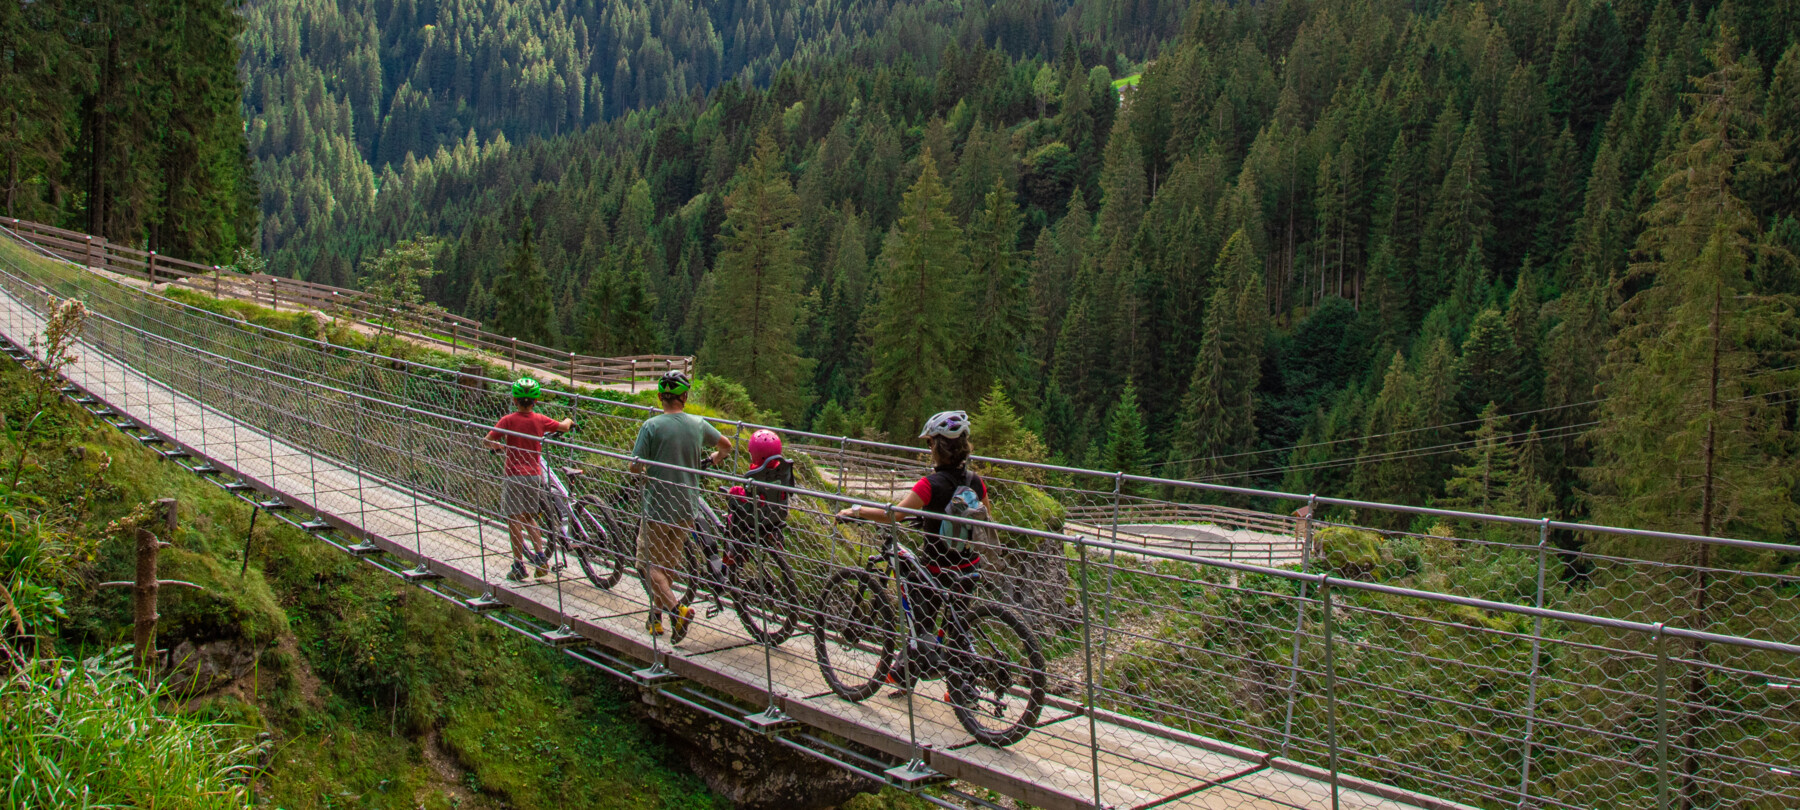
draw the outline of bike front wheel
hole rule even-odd
[[[827,579],[821,591],[814,623],[814,648],[823,678],[834,693],[845,700],[860,701],[875,693],[891,671],[898,648],[900,635],[896,630],[896,608],[883,580],[867,570],[851,569],[837,571]]]
[[[1045,690],[1045,662],[1037,636],[1016,615],[998,606],[982,604],[969,609],[961,623],[964,627],[950,645],[953,658],[947,678],[952,706],[960,723],[980,742],[992,746],[1009,746],[1027,737],[1040,716]]]
[[[792,571],[784,555],[772,549],[757,548],[748,552],[730,579],[730,588],[735,608],[744,627],[751,637],[761,643],[779,645],[792,635],[799,611],[798,592]]]

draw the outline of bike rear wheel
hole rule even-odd
[[[730,578],[729,589],[741,622],[751,637],[762,643],[780,645],[792,635],[799,613],[798,592],[790,566],[781,551],[759,547],[744,547],[745,558],[739,561],[734,575]]]
[[[824,679],[833,692],[845,700],[860,701],[875,693],[891,671],[901,635],[896,630],[896,608],[884,581],[865,569],[839,570],[828,578],[821,591],[813,627],[815,654]]]
[[[575,536],[569,539],[568,545],[589,581],[598,588],[609,589],[618,583],[624,573],[626,562],[624,551],[626,539],[617,528],[609,526],[610,522],[598,517],[583,503],[573,507],[576,518]]]
[[[1028,737],[1040,714],[1045,695],[1045,662],[1038,639],[1026,624],[1010,611],[994,605],[979,604],[966,611],[956,631],[958,637],[949,644],[954,659],[947,678],[952,706],[959,721],[978,741],[991,746],[1008,746]]]

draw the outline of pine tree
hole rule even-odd
[[[1426,232],[1427,245],[1422,252],[1422,261],[1428,262],[1425,280],[1426,300],[1436,300],[1453,291],[1456,282],[1455,273],[1465,262],[1470,251],[1483,251],[1492,237],[1491,208],[1488,187],[1488,171],[1481,126],[1473,123],[1465,128],[1461,142],[1436,197]]]
[[[500,333],[519,340],[544,345],[551,341],[550,323],[553,313],[548,279],[538,261],[533,238],[533,224],[527,219],[521,226],[518,244],[503,276],[499,280],[493,293],[496,302],[495,329]]]
[[[930,154],[922,155],[920,176],[902,199],[900,217],[885,241],[878,261],[881,284],[880,298],[872,305],[872,320],[867,332],[873,362],[865,381],[870,424],[892,437],[907,436],[928,413],[952,405],[958,396],[955,373],[967,353],[980,350],[964,342],[962,325],[967,317],[965,296],[966,272],[962,233],[949,213],[950,201]]]
[[[1496,404],[1503,414],[1521,410],[1524,369],[1517,345],[1501,314],[1490,307],[1476,316],[1463,343],[1461,357],[1457,368],[1458,400],[1463,414],[1473,415],[1487,404]]]
[[[1184,477],[1215,479],[1242,469],[1242,455],[1255,444],[1255,393],[1260,381],[1265,300],[1260,268],[1246,237],[1240,230],[1228,240],[1214,273],[1219,282],[1207,310],[1200,347],[1182,404],[1178,425],[1171,444],[1171,459]]]
[[[1105,443],[1099,454],[1099,468],[1111,472],[1122,472],[1132,476],[1146,473],[1147,437],[1134,383],[1128,380],[1118,398],[1109,409],[1106,421]]]
[[[1027,265],[1017,250],[1020,220],[1013,192],[999,179],[986,196],[976,217],[969,224],[970,280],[972,284],[970,318],[965,334],[971,346],[979,348],[958,371],[964,399],[974,400],[996,385],[1018,390],[1027,377],[1030,360],[1028,341],[1031,335],[1032,315]]]
[[[727,202],[728,208],[707,316],[708,334],[702,348],[702,364],[742,384],[758,407],[779,414],[790,420],[800,419],[809,398],[806,384],[813,362],[798,353],[796,330],[804,271],[796,223],[800,203],[791,188],[770,135],[759,136],[755,159],[738,173]]]
[[[1467,433],[1467,444],[1458,451],[1451,477],[1445,485],[1446,497],[1438,503],[1447,508],[1493,514],[1529,517],[1543,516],[1550,506],[1548,485],[1538,478],[1535,428],[1524,441],[1517,440],[1512,433],[1512,421],[1493,403],[1488,403],[1480,412],[1478,426]],[[1517,527],[1483,523],[1478,528],[1486,539],[1501,541],[1518,541],[1526,539]]]
[[[1601,373],[1603,425],[1594,434],[1597,456],[1590,472],[1595,517],[1603,521],[1672,531],[1772,538],[1783,536],[1782,522],[1796,515],[1788,497],[1795,470],[1770,454],[1787,430],[1780,407],[1761,395],[1783,375],[1764,371],[1766,350],[1794,340],[1782,302],[1755,294],[1746,275],[1760,235],[1757,220],[1740,195],[1738,180],[1763,165],[1770,145],[1761,139],[1757,70],[1739,59],[1729,30],[1707,51],[1713,72],[1695,80],[1676,148],[1667,158],[1630,275],[1648,285],[1623,303],[1615,317],[1622,327],[1609,345]],[[1709,548],[1702,543],[1689,550],[1702,559]]]
[[[1743,198],[1742,180],[1766,168],[1773,146],[1762,138],[1759,72],[1751,60],[1738,57],[1735,34],[1726,26],[1706,52],[1712,71],[1692,81],[1675,146],[1658,168],[1662,179],[1638,244],[1631,277],[1645,285],[1622,304],[1614,319],[1622,325],[1602,366],[1603,423],[1594,434],[1596,458],[1588,473],[1594,517],[1607,523],[1700,534],[1779,540],[1800,516],[1792,496],[1797,470],[1781,449],[1792,441],[1788,406],[1765,395],[1793,384],[1791,361],[1768,362],[1772,353],[1794,351],[1794,302],[1756,293],[1747,272],[1760,241],[1759,222]],[[1743,595],[1711,587],[1712,545],[1612,539],[1605,544],[1642,558],[1669,557],[1693,565],[1684,626],[1711,627],[1714,616],[1743,609],[1730,603]],[[1702,807],[1717,802],[1699,771],[1704,707],[1710,702],[1708,673],[1703,665],[1690,667],[1685,688],[1683,803]],[[1697,639],[1685,657],[1704,664],[1709,654]]]
[[[996,382],[971,413],[971,438],[984,455],[1041,463],[1047,459],[1048,454],[1041,439],[1022,423],[1003,386]],[[1028,470],[1009,470],[1009,474],[1031,474]]]
[[[624,356],[651,353],[657,350],[660,340],[652,312],[654,305],[635,263],[614,251],[593,275],[583,296],[580,316],[581,344],[586,352],[598,356]]]
[[[1401,504],[1421,504],[1428,483],[1413,455],[1420,445],[1419,435],[1418,394],[1413,376],[1408,371],[1404,356],[1396,352],[1383,379],[1379,392],[1370,405],[1363,432],[1367,438],[1362,442],[1352,488],[1361,499]],[[1396,513],[1376,512],[1358,518],[1386,528],[1396,528],[1408,518]]]

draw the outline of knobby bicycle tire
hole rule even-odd
[[[959,633],[974,635],[972,628],[981,628],[983,619],[992,619],[1004,625],[1017,636],[1021,646],[1022,661],[1002,661],[992,654],[976,650],[972,639],[959,639],[954,645],[960,656],[968,656],[960,665],[952,667],[947,677],[952,707],[960,723],[981,743],[997,747],[1009,746],[1022,740],[1033,730],[1041,711],[1045,695],[1045,663],[1039,640],[1026,624],[1010,611],[996,605],[981,604],[971,607]],[[983,725],[982,720],[989,719],[983,711],[983,691],[998,691],[1024,702],[1017,718],[999,727]]]
[[[793,573],[783,553],[773,549],[754,547],[737,567],[736,575],[727,586],[742,624],[751,637],[760,643],[780,645],[792,635],[799,615],[798,592]],[[755,615],[773,616],[774,621],[758,620]]]
[[[617,528],[609,528],[609,522],[595,515],[585,503],[578,502],[572,506],[577,526],[576,537],[570,538],[569,545],[584,573],[592,584],[603,590],[612,588],[622,578],[625,568],[624,538]]]
[[[845,700],[862,701],[878,691],[892,669],[901,635],[896,629],[897,610],[883,580],[867,570],[849,569],[832,573],[821,590],[813,628],[815,655],[824,679],[833,692]]]

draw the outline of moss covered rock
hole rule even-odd
[[[1366,579],[1383,564],[1381,537],[1377,533],[1336,526],[1320,528],[1315,534],[1315,541],[1320,549],[1322,562],[1334,573],[1343,577],[1355,579]]]

